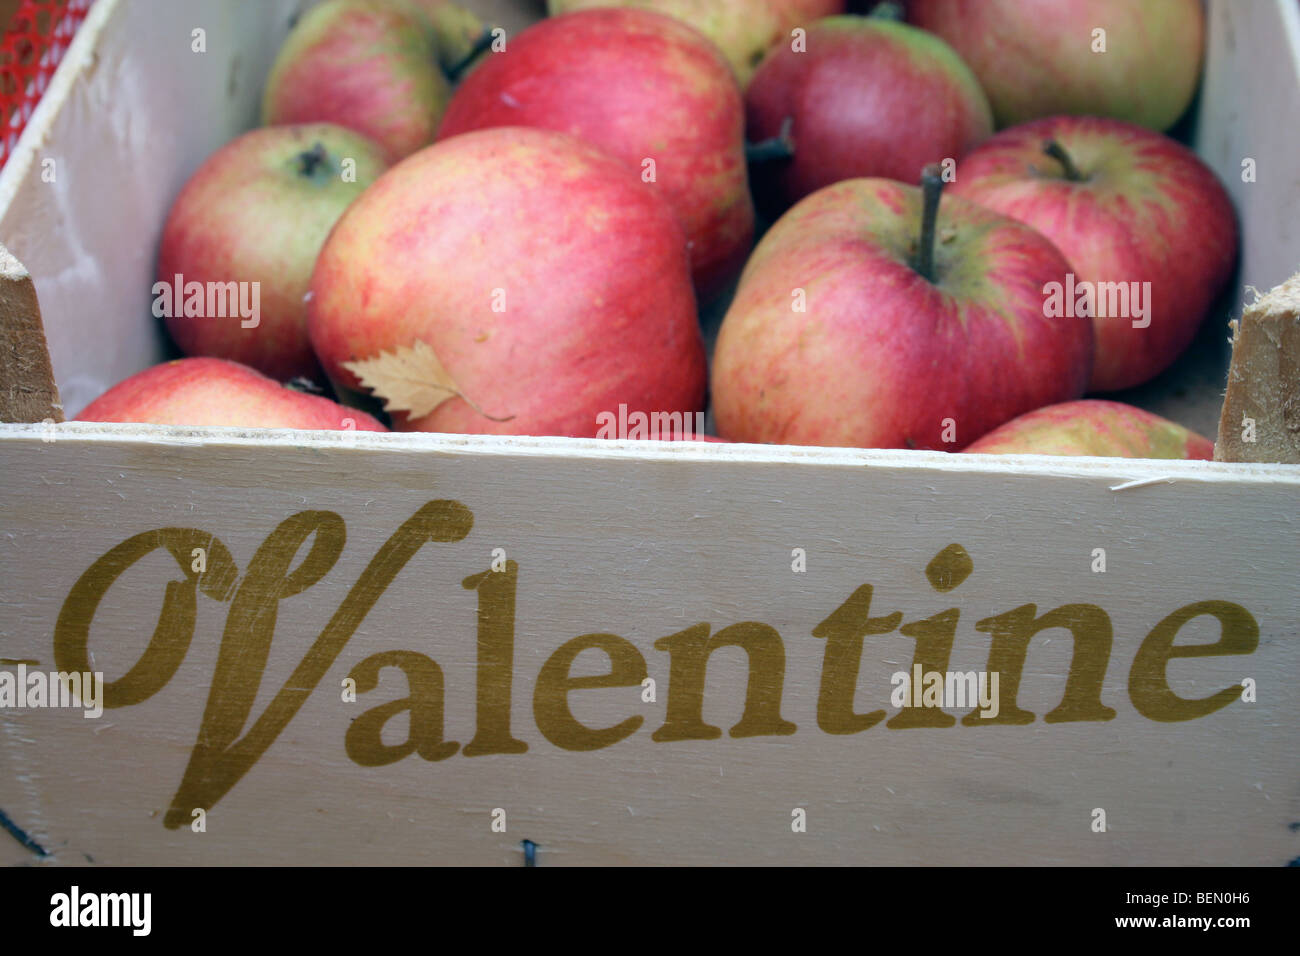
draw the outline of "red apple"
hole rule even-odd
[[[1213,442],[1173,422],[1130,405],[1104,400],[1081,400],[1038,409],[1008,422],[966,447],[965,453],[1092,456],[1161,459],[1213,459]]]
[[[1187,109],[1198,83],[1204,40],[1203,0],[909,0],[909,20],[948,41],[975,72],[988,95],[999,127],[1056,114],[1094,114],[1130,121],[1159,131],[1171,127]]]
[[[1004,130],[961,161],[952,192],[1029,224],[1055,242],[1072,266],[1072,279],[1060,290],[1043,290],[1053,307],[1074,314],[1094,312],[1097,351],[1089,390],[1113,391],[1141,384],[1168,367],[1186,347],[1232,273],[1239,241],[1232,203],[1212,172],[1189,150],[1165,136],[1132,124],[1102,118],[1054,117]]]
[[[361,135],[328,123],[264,128],[245,133],[210,157],[189,180],[170,209],[161,240],[154,307],[184,354],[222,357],[247,364],[277,379],[320,375],[307,335],[305,296],[318,252],[343,210],[387,167],[381,149]]]
[[[715,351],[712,387],[718,433],[733,441],[835,446],[957,449],[1003,423],[1036,407],[1080,397],[1087,379],[1093,342],[1088,321],[1044,316],[1043,284],[1063,279],[1069,267],[1058,250],[1035,230],[961,199],[946,197],[938,208],[939,170],[932,167],[925,176],[925,191],[885,179],[849,180],[824,189],[796,204],[764,237],[743,273],[737,295],[722,324]]]
[[[748,84],[758,63],[773,45],[788,38],[795,27],[808,27],[812,21],[845,11],[845,0],[548,0],[548,11],[553,15],[601,7],[638,7],[671,16],[696,28],[716,44],[728,60],[742,88]]]
[[[393,162],[430,143],[451,92],[437,63],[434,37],[417,9],[387,0],[330,0],[305,12],[279,51],[265,87],[262,114],[264,125],[317,122],[331,122],[358,131],[380,144]]]
[[[473,130],[515,124],[568,132],[601,147],[627,163],[664,195],[683,223],[689,244],[694,277],[702,298],[712,298],[736,277],[753,242],[754,212],[748,186],[744,145],[744,111],[741,95],[723,57],[698,32],[666,16],[637,9],[603,9],[572,14],[539,23],[510,40],[506,52],[489,56],[465,79],[452,100],[438,134],[439,141]]]
[[[387,431],[386,427],[370,415],[324,398],[292,390],[243,365],[216,358],[187,358],[164,363],[145,370],[112,387],[82,411],[77,420],[87,421],[194,426],[220,426],[254,428],[289,428],[325,430]]]
[[[312,281],[309,323],[312,342],[329,376],[341,387],[360,391],[363,377],[376,396],[387,400],[397,428],[407,430],[596,437],[599,414],[626,404],[631,411],[693,412],[703,409],[706,369],[682,230],[669,206],[625,165],[599,149],[565,134],[520,126],[463,134],[426,149],[389,170],[345,213],[321,252]]]
[[[921,168],[931,162],[955,161],[992,133],[992,114],[975,76],[945,42],[919,29],[883,18],[843,16],[823,20],[807,28],[806,53],[787,44],[776,45],[758,69],[746,95],[749,136],[752,141],[777,137],[787,119],[792,120],[793,157],[764,166],[763,179],[774,178],[788,204],[832,183],[859,177],[883,177],[918,184]]]

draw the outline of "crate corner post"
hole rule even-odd
[[[4,246],[0,244],[0,378],[5,384],[0,390],[0,422],[31,423],[46,421],[62,422],[63,414],[48,352],[38,300],[32,279],[25,267]]]

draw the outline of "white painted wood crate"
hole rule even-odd
[[[0,709],[0,811],[47,856],[0,835],[0,863],[521,863],[521,840],[538,843],[538,863],[871,863],[1282,864],[1300,854],[1296,728],[1300,721],[1300,467],[534,439],[281,432],[73,424],[0,426],[0,657],[46,671],[72,668],[86,639],[85,664],[118,682],[100,719],[69,709]],[[161,344],[147,305],[158,235],[169,200],[203,157],[254,121],[261,80],[287,27],[292,0],[99,0],[0,182],[0,238],[34,274],[57,378],[70,415],[110,384],[158,360]],[[1300,118],[1300,14],[1292,0],[1215,1],[1196,145],[1233,192],[1246,235],[1241,284],[1269,288],[1300,261],[1300,187],[1294,162]],[[853,646],[852,605],[868,584],[873,616],[901,612],[905,623],[960,609],[949,670],[1023,673],[1017,700],[1027,722],[927,727],[870,726],[852,734],[832,704],[853,672],[824,664],[828,646]],[[402,672],[387,667],[367,692],[361,661],[400,650],[428,656],[445,678],[444,743],[376,767],[376,747],[347,743],[359,715],[409,694]],[[1226,362],[1222,325],[1208,331],[1175,376],[1141,394],[1145,405],[1214,435]],[[239,625],[285,545],[259,546],[306,512],[323,559],[314,584],[279,602],[273,632]],[[598,634],[617,653],[625,686],[572,691],[572,716],[590,728],[624,727],[590,750],[565,718],[553,654],[576,636]],[[1172,659],[1167,684],[1181,699],[1232,698],[1248,678],[1259,695],[1190,719],[1153,684],[1178,616],[1209,609],[1228,618],[1223,654]],[[1024,660],[990,658],[992,639],[976,622],[1032,604],[1039,614],[1070,604],[1089,628],[1077,646],[1061,628],[1035,637]],[[853,706],[893,721],[891,674],[911,668],[916,641],[897,632],[865,638]],[[947,594],[930,585],[927,563],[957,543],[971,556],[973,573]],[[701,686],[692,686],[686,648],[700,634],[752,642],[713,653]],[[163,527],[173,546],[109,570],[114,547]],[[1216,617],[1199,615],[1175,633],[1179,646],[1220,641]],[[251,668],[210,699],[220,649]],[[192,547],[203,546],[209,565],[189,615]],[[611,660],[592,648],[579,657],[575,674],[608,674]],[[717,730],[711,739],[662,739],[691,733],[692,713]],[[187,53],[193,27],[207,29],[208,54]],[[351,704],[340,691],[350,672],[364,689]],[[1255,158],[1258,182],[1241,183],[1240,161]],[[401,742],[407,721],[399,715],[383,740]],[[45,158],[56,158],[57,182],[41,182]],[[426,672],[415,688],[427,700],[438,690]],[[274,634],[259,669],[256,635]],[[641,670],[655,682],[655,701],[644,701]],[[504,551],[509,571],[488,572]]]

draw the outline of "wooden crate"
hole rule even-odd
[[[1294,750],[1300,710],[1299,466],[943,455],[939,453],[443,436],[169,428],[54,422],[0,425],[0,669],[101,671],[110,683],[99,719],[75,709],[0,709],[0,811],[22,840],[0,837],[2,863],[521,863],[529,839],[540,863],[867,863],[1282,864],[1300,854],[1300,779]],[[35,277],[51,364],[70,415],[113,382],[154,362],[163,346],[147,305],[158,233],[170,198],[207,153],[253,122],[260,83],[297,5],[289,0],[99,0],[0,184],[0,237]],[[1300,117],[1300,12],[1290,0],[1215,3],[1195,143],[1233,191],[1245,232],[1241,283],[1266,288],[1286,277],[1300,258],[1300,187],[1291,172]],[[1214,434],[1225,370],[1225,327],[1211,323],[1192,355],[1138,396],[1147,406]],[[999,673],[999,717],[892,707],[891,675],[922,670]],[[518,27],[537,6],[498,4]],[[194,28],[207,30],[207,54],[189,53]],[[1257,182],[1241,181],[1242,158],[1257,160]]]

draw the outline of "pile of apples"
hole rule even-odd
[[[195,425],[385,429],[447,432],[595,437],[612,412],[695,415],[711,400],[718,433],[728,442],[1209,459],[1212,443],[1176,424],[1118,402],[1082,397],[1134,387],[1160,374],[1187,346],[1233,272],[1238,244],[1236,217],[1223,187],[1193,153],[1163,133],[1186,112],[1199,80],[1205,28],[1200,0],[917,0],[850,14],[844,0],[549,0],[550,18],[509,37],[447,0],[328,0],[300,17],[279,54],[264,90],[263,125],[223,147],[192,176],[167,216],[158,259],[159,284],[258,283],[261,312],[255,324],[176,305],[164,322],[185,358],[147,370],[112,388],[81,414],[87,420]],[[709,368],[698,309],[731,294]]]

